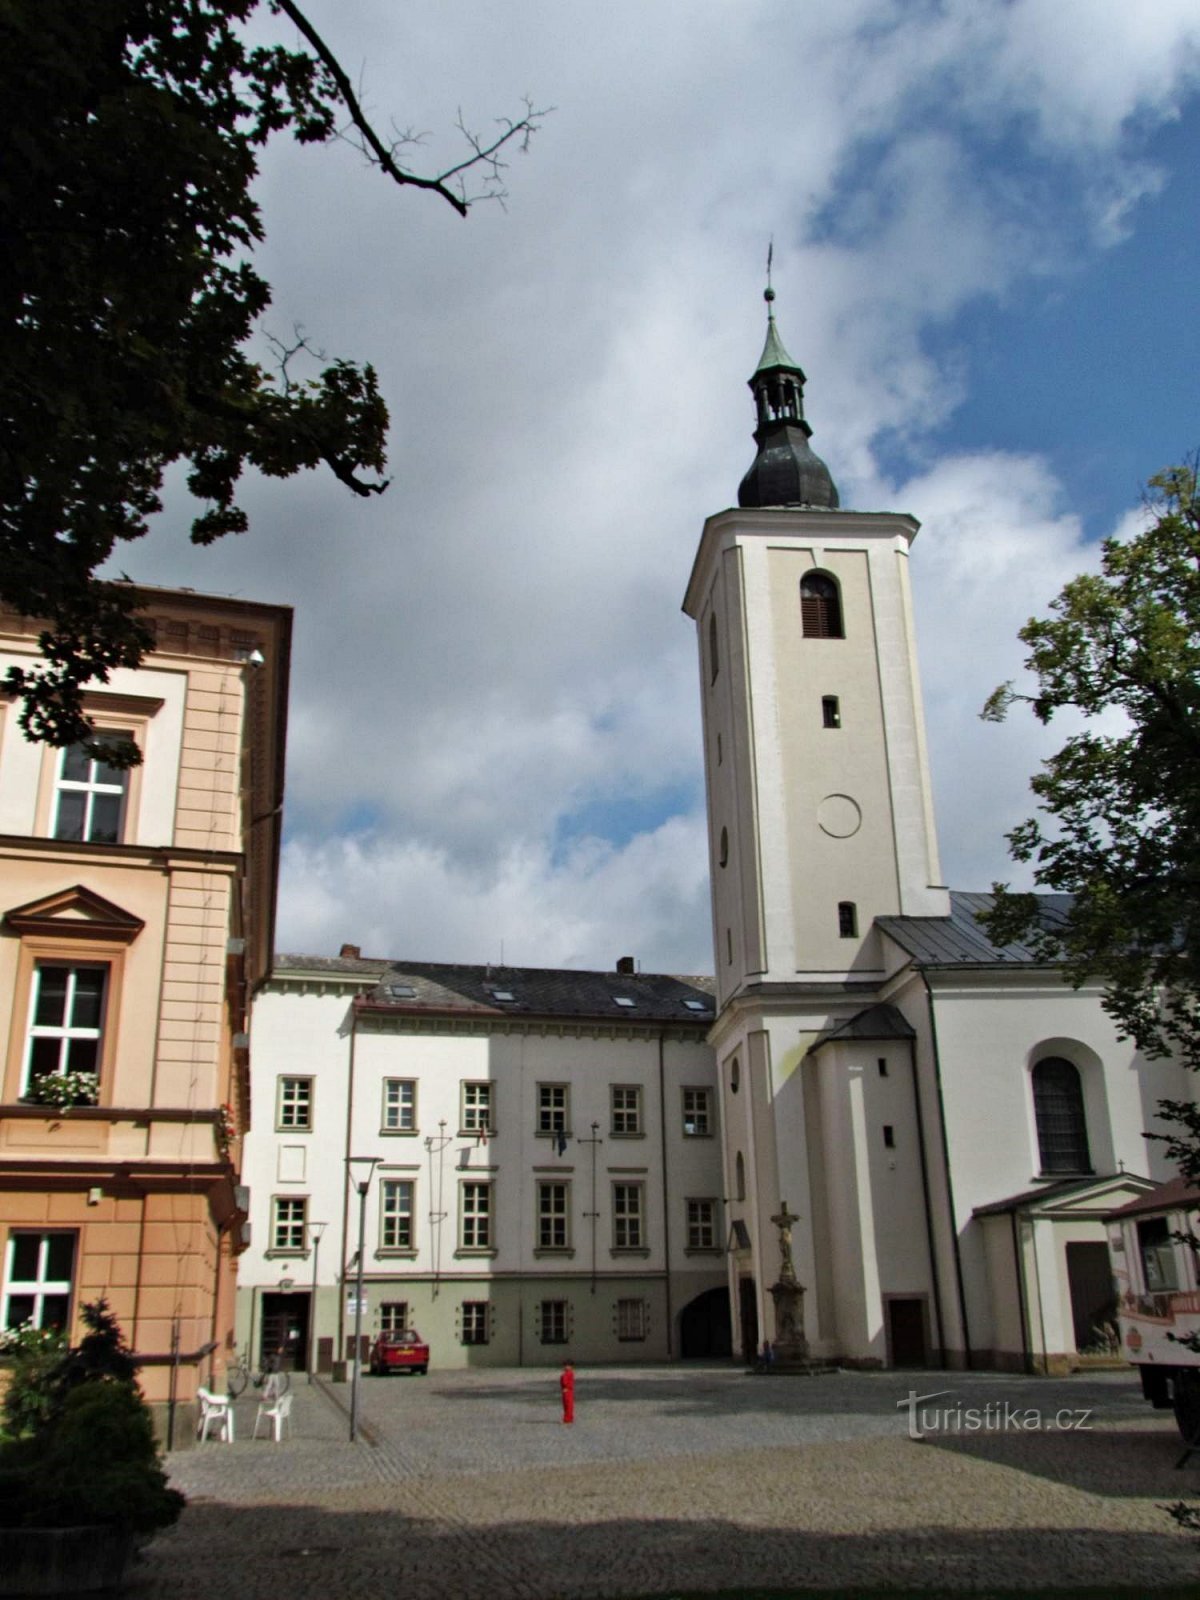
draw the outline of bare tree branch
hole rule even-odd
[[[405,143],[420,143],[420,137],[408,133],[400,136],[390,147],[383,142],[369,121],[360,100],[340,62],[293,0],[273,0],[274,6],[294,23],[328,72],[362,142],[361,150],[398,184],[422,188],[438,194],[450,204],[460,216],[466,216],[473,199],[467,197],[460,184],[458,194],[447,185],[468,170],[481,166],[489,170],[488,183],[498,182],[502,164],[498,158],[500,149],[518,137],[523,151],[547,111],[535,111],[527,99],[525,116],[517,121],[503,120],[504,132],[486,147],[464,127],[460,111],[458,125],[474,152],[469,158],[432,177],[423,177],[406,170],[396,161],[396,151]],[[503,190],[491,190],[486,197],[503,199]]]

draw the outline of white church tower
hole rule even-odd
[[[793,1233],[797,1272],[806,1286],[806,1332],[815,1353],[871,1362],[946,1344],[933,1279],[927,1171],[915,1153],[924,1136],[914,1102],[912,1028],[887,1002],[884,952],[873,920],[884,915],[945,918],[951,908],[940,877],[909,587],[908,555],[919,525],[907,514],[842,510],[829,470],[811,449],[803,407],[804,374],[781,343],[768,286],[767,340],[750,384],[757,409],[756,456],[739,489],[738,506],[707,519],[683,607],[698,625],[718,1012],[714,1035],[721,1075],[735,1334],[745,1348],[774,1334],[768,1291],[780,1264],[773,1216],[783,1200],[801,1217]]]

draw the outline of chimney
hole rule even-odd
[[[361,950],[359,946],[354,944],[344,943],[341,947],[339,954],[340,958],[356,959],[361,959]]]
[[[636,970],[635,958],[631,956],[623,956],[616,961],[616,972],[620,975],[634,975]]]

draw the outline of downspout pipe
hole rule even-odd
[[[340,1251],[341,1259],[338,1323],[338,1342],[335,1359],[345,1360],[346,1257],[345,1252],[348,1235],[351,1169],[348,1164],[351,1148],[355,1074],[355,1048],[357,1025],[357,994],[351,998],[348,1062],[348,1079],[346,1099],[346,1125],[343,1169],[344,1173]]]
[[[945,1116],[943,1081],[933,992],[927,976],[923,970],[917,969],[926,993],[936,1089],[941,1151],[947,1183],[947,1197],[951,1230],[957,1302],[963,1334],[966,1370],[971,1370],[974,1365],[967,1310],[954,1196],[954,1189]]]
[[[1022,1351],[1022,1370],[1027,1374],[1032,1373],[1032,1363],[1027,1322],[1028,1311],[1025,1291],[1023,1265],[1020,1247],[1018,1211],[1014,1208],[1010,1214],[1011,1229]]]

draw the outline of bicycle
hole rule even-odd
[[[266,1398],[275,1399],[286,1393],[290,1387],[290,1373],[282,1362],[282,1351],[276,1351],[266,1360],[258,1371],[252,1371],[248,1346],[237,1360],[226,1368],[226,1388],[232,1399],[239,1399],[251,1383],[257,1389],[262,1389]]]

